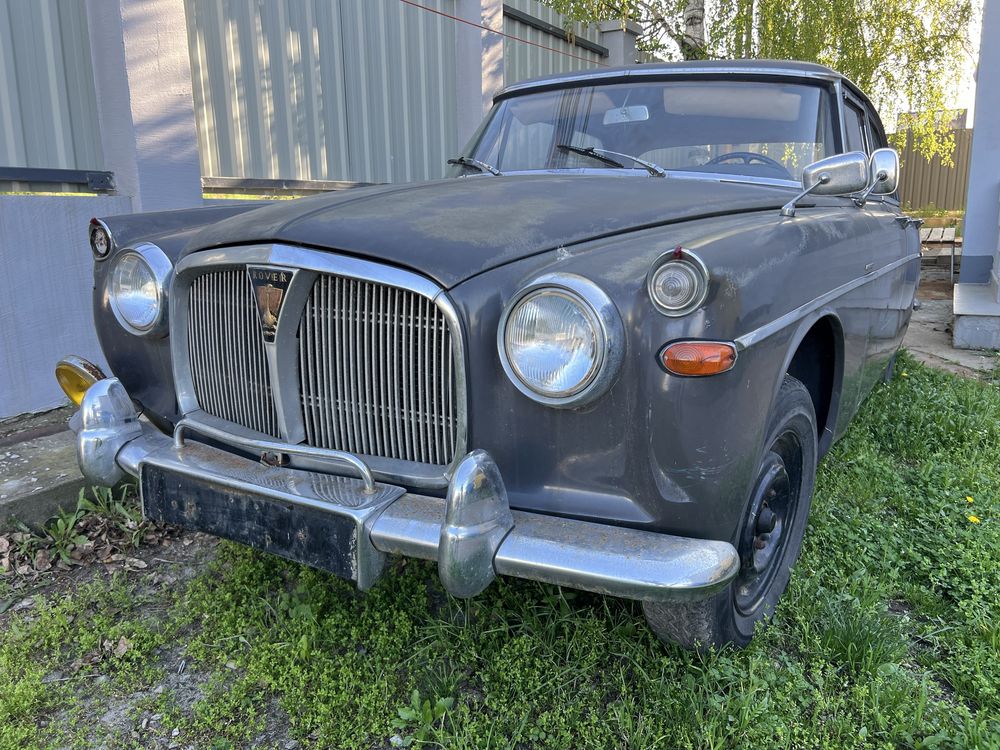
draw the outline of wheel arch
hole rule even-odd
[[[802,321],[788,349],[781,376],[775,386],[775,397],[785,374],[791,375],[804,384],[810,395],[815,410],[818,434],[817,445],[819,458],[825,455],[833,444],[843,390],[844,360],[844,333],[839,317],[832,310],[822,310]]]

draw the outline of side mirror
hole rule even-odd
[[[864,206],[869,195],[873,194],[880,195],[886,195],[895,192],[898,183],[899,157],[897,152],[890,148],[881,148],[872,153],[869,163],[869,181],[864,191],[853,199],[858,207]]]
[[[848,195],[865,189],[869,183],[868,173],[869,169],[868,160],[862,151],[833,155],[815,162],[805,167],[802,174],[803,191],[782,207],[781,215],[790,217],[795,215],[796,204],[806,195],[812,193],[819,195]]]
[[[869,165],[869,192],[876,195],[887,195],[895,192],[898,184],[899,164],[899,155],[893,148],[879,148],[871,154]]]

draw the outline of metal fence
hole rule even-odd
[[[973,129],[955,130],[955,148],[952,156],[953,166],[944,166],[937,156],[929,162],[915,151],[912,137],[908,133],[905,146],[900,153],[902,161],[899,190],[902,203],[911,210],[935,208],[942,210],[965,210],[966,202]]]
[[[382,182],[419,180],[444,176],[445,160],[458,150],[455,116],[455,33],[452,20],[391,0],[185,0],[199,146],[203,176],[214,177]],[[423,0],[426,6],[454,14],[455,0]]]
[[[61,2],[57,0],[0,0],[0,167],[81,170],[98,170],[103,166],[86,14],[84,2]],[[35,185],[29,182],[14,182],[0,178],[0,190],[59,189],[58,185]]]
[[[504,6],[504,33],[519,39],[505,38],[504,43],[504,81],[506,85],[530,78],[575,70],[594,68],[606,63],[608,50],[595,42],[599,37],[596,28],[574,24],[567,35],[563,17],[537,0],[509,0]],[[525,43],[519,38],[535,44]]]

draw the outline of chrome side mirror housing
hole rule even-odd
[[[803,191],[781,208],[781,216],[791,217],[795,215],[796,203],[808,194],[825,195],[848,195],[864,190],[869,185],[869,170],[868,159],[863,152],[858,151],[841,154],[836,154],[817,161],[805,167],[802,174]]]
[[[865,190],[853,199],[858,207],[864,206],[870,194],[885,195],[894,193],[898,184],[899,161],[898,153],[894,149],[888,148],[881,148],[873,152],[869,161],[869,181]]]
[[[879,148],[872,153],[869,162],[869,181],[868,193],[879,195],[888,195],[893,193],[897,190],[900,163],[897,151],[891,148]]]

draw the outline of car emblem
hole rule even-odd
[[[277,327],[286,293],[296,271],[290,269],[252,265],[247,267],[247,272],[254,291],[254,295],[264,341],[269,343],[274,342]]]

